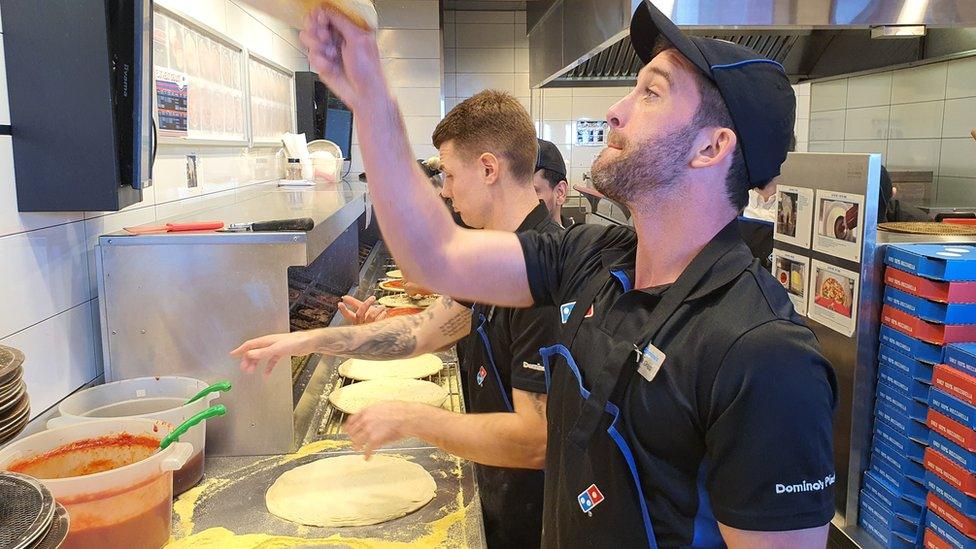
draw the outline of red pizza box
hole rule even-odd
[[[882,310],[882,321],[885,325],[890,327],[914,338],[937,345],[942,345],[949,343],[971,342],[976,341],[976,325],[944,325],[927,322],[919,318],[894,308],[889,305],[885,305]]]
[[[956,548],[937,535],[932,530],[927,528],[925,531],[924,542],[924,549],[954,549]]]
[[[957,463],[944,456],[934,449],[930,447],[925,451],[924,458],[924,464],[926,470],[933,473],[950,485],[969,497],[976,497],[976,475],[967,471]]]
[[[927,416],[927,424],[930,429],[946,438],[965,449],[972,452],[976,452],[976,432],[938,412],[934,410],[930,409]]]
[[[885,284],[911,294],[927,299],[944,303],[976,303],[976,282],[946,282],[936,281],[920,277],[892,267],[887,267],[885,271]]]
[[[930,512],[934,512],[960,532],[970,538],[976,539],[976,520],[966,516],[953,507],[930,492],[927,497],[926,504]]]
[[[933,386],[946,393],[971,405],[976,406],[976,377],[956,369],[944,364],[940,364],[935,366],[933,378]]]

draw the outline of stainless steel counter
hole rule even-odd
[[[328,404],[330,391],[350,382],[337,373],[341,359],[315,356],[315,371],[301,389],[302,395],[295,412],[295,424],[301,445],[296,453],[262,457],[212,457],[206,459],[206,477],[202,483],[179,498],[174,507],[174,547],[226,547],[247,548],[273,544],[277,547],[358,547],[400,543],[405,546],[476,548],[485,547],[483,521],[473,465],[417,439],[407,439],[384,449],[382,453],[401,456],[422,465],[435,479],[437,490],[434,500],[416,512],[395,520],[372,526],[337,528],[317,528],[298,525],[271,515],[265,507],[265,492],[281,474],[290,469],[323,458],[354,453],[342,429],[346,416]],[[461,412],[464,407],[454,349],[437,354],[445,363],[445,369],[429,379],[446,387],[451,395],[444,407]],[[353,292],[359,299],[375,293],[377,280],[388,268],[388,258],[381,245],[376,247],[360,274],[360,282]],[[341,317],[336,317],[331,325],[343,324]]]
[[[303,217],[311,217],[316,225],[308,232],[217,233],[213,232],[134,235],[119,233],[101,236],[96,252],[102,343],[106,381],[153,375],[184,375],[208,381],[230,380],[235,388],[222,399],[231,411],[208,430],[208,451],[213,455],[271,455],[294,451],[296,440],[293,424],[292,380],[284,358],[267,380],[241,372],[228,352],[250,338],[289,331],[288,267],[308,265],[319,258],[328,262],[336,287],[347,288],[356,283],[358,238],[356,222],[365,211],[365,193],[362,184],[343,184],[293,189],[276,188],[255,189],[253,197],[231,205],[201,211],[165,221],[221,220],[227,223]]]

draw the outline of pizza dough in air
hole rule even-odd
[[[432,500],[436,491],[436,483],[429,473],[419,465],[401,458],[379,454],[367,461],[360,455],[348,455],[322,459],[285,472],[274,483],[266,493],[266,506],[272,514],[289,521],[311,526],[332,527],[373,525],[401,517],[419,509]]]
[[[367,406],[380,402],[393,400],[424,403],[436,406],[442,405],[448,394],[446,389],[432,382],[412,379],[384,378],[358,382],[338,388],[329,394],[329,401],[340,411],[350,414],[357,413]]]
[[[382,361],[351,359],[344,362],[339,366],[339,374],[350,379],[362,381],[385,378],[420,379],[436,374],[443,369],[443,361],[435,355],[425,354],[409,359]]]

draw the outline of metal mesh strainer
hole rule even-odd
[[[67,510],[59,504],[55,504],[56,508],[50,527],[46,534],[33,545],[29,549],[58,549],[66,538],[69,530],[70,522]]]
[[[24,354],[16,348],[9,347],[0,344],[0,383],[3,383],[18,373],[21,365],[24,361]]]
[[[15,549],[22,549],[31,546],[50,529],[55,510],[55,502],[49,491],[40,483],[31,477],[4,471],[0,476],[0,537],[0,547]]]

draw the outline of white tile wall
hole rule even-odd
[[[928,102],[900,104],[891,105],[889,139],[939,138],[942,134],[944,101],[932,101]]]
[[[848,84],[846,105],[848,109],[854,108],[878,106],[888,106],[891,100],[891,72],[850,78]]]
[[[0,301],[6,308],[0,319],[0,342],[21,349],[26,354],[25,373],[34,416],[101,373],[100,335],[93,249],[99,235],[127,226],[145,224],[207,206],[230,203],[256,192],[254,184],[275,175],[264,149],[161,146],[154,172],[154,186],[145,192],[143,201],[120,212],[17,213],[11,137],[0,137],[0,255],[3,259],[0,271]],[[164,5],[189,16],[225,34],[288,68],[307,70],[307,62],[298,44],[297,31],[234,0],[157,0]],[[197,153],[200,187],[187,190],[185,179],[185,153]],[[0,123],[10,123],[2,47],[0,40]],[[391,35],[387,44],[395,53],[414,54],[409,38]],[[419,5],[431,4],[434,22],[428,32],[437,39],[437,1],[410,0],[411,12]],[[435,115],[428,100],[417,102],[418,114]],[[439,93],[439,66],[435,65],[434,97]],[[439,47],[429,50],[439,59]],[[15,175],[29,179],[28,172]]]
[[[892,104],[940,100],[945,98],[947,79],[947,62],[934,64],[893,71],[891,100]]]
[[[811,117],[807,137],[811,151],[883,152],[885,165],[893,170],[905,168],[931,170],[936,175],[937,197],[939,201],[960,199],[965,191],[976,195],[976,144],[969,135],[976,126],[976,55],[959,59],[868,75],[812,83]],[[844,101],[839,100],[841,89],[847,89]],[[800,126],[800,101],[798,97],[798,130]],[[804,136],[800,133],[798,140],[801,144]]]
[[[822,111],[843,109],[847,107],[847,79],[838,79],[815,84],[811,89],[811,113]]]
[[[976,96],[976,56],[949,61],[947,69],[946,98],[950,98],[971,97]]]
[[[101,374],[95,354],[95,340],[100,337],[93,327],[92,301],[87,301],[79,305],[69,308],[42,322],[25,328],[0,340],[2,344],[20,349],[25,352],[24,376],[31,402],[31,417],[35,417],[84,384]]]
[[[439,30],[439,15],[438,0],[376,0],[374,4],[377,10],[380,28],[411,29],[420,29]]]

